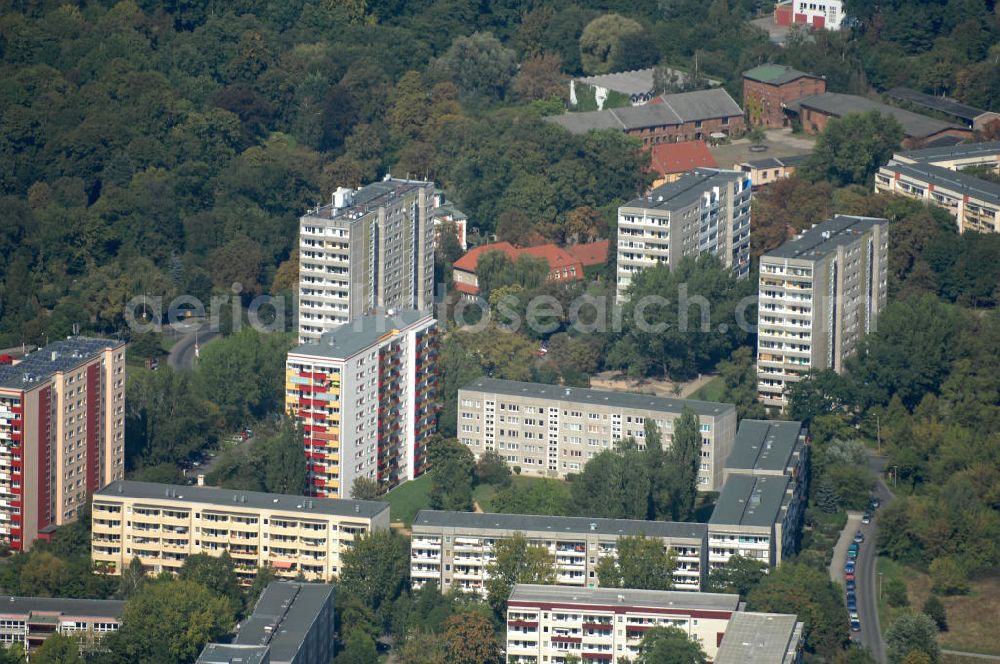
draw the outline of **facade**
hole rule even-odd
[[[562,478],[581,472],[587,461],[606,449],[611,449],[624,438],[634,437],[640,449],[644,449],[644,426],[647,418],[652,418],[659,430],[665,447],[671,443],[674,423],[685,407],[691,408],[699,418],[702,438],[702,448],[698,479],[699,491],[718,491],[722,484],[724,463],[732,448],[736,432],[736,410],[732,404],[666,398],[643,394],[607,391],[485,378],[481,378],[458,390],[458,439],[473,451],[476,458],[488,451],[495,451],[524,475]]]
[[[737,554],[760,561],[771,567],[776,566],[785,558],[796,552],[804,504],[796,499],[792,479],[784,475],[758,475],[735,473],[725,483],[708,524],[709,569],[724,567],[731,557]]]
[[[117,575],[137,556],[148,574],[178,571],[188,556],[201,553],[218,556],[226,552],[232,557],[236,573],[242,583],[251,583],[260,567],[270,566],[279,579],[295,579],[300,573],[308,580],[329,581],[338,575],[341,553],[351,546],[356,535],[389,528],[389,505],[384,502],[328,499],[232,490],[200,486],[175,485],[129,481],[116,481],[95,494],[92,507],[92,560],[105,573]]]
[[[737,594],[695,593],[623,589],[581,589],[539,585],[517,584],[512,592],[507,609],[507,660],[517,664],[566,663],[569,656],[597,664],[615,664],[619,662],[634,661],[645,633],[654,626],[670,626],[680,629],[701,645],[709,661],[714,660],[730,621],[741,611],[740,598]]]
[[[897,153],[886,166],[881,167],[875,178],[875,192],[901,195],[934,204],[945,209],[956,218],[959,232],[972,231],[983,233],[1000,233],[1000,184],[979,178],[963,172],[965,168],[985,166],[1000,174],[1000,142],[988,142],[919,150]]]
[[[50,635],[57,634],[81,638],[81,651],[93,651],[103,636],[118,630],[125,601],[111,600],[24,597],[8,597],[0,601],[0,647],[8,647],[20,643],[29,655],[39,648]]]
[[[804,625],[795,615],[783,614],[753,613],[742,611],[734,614],[728,624],[714,660],[714,664],[802,664],[804,639],[803,634]]]
[[[684,174],[698,168],[717,168],[717,163],[703,140],[683,141],[675,143],[662,143],[654,145],[650,148],[651,159],[650,169],[656,178],[652,184],[653,189],[669,182],[674,182]]]
[[[784,107],[789,103],[810,96],[826,93],[826,82],[824,78],[803,72],[787,66],[774,64],[765,64],[743,72],[743,102],[752,125],[768,128],[781,128],[789,125],[789,120]]]
[[[742,134],[745,129],[743,110],[722,87],[691,92],[662,95],[641,106],[619,108],[586,112],[570,112],[556,116],[543,118],[560,126],[575,134],[584,134],[596,129],[616,129],[641,140],[645,146],[681,141],[701,140]]]
[[[454,589],[485,594],[485,581],[489,578],[486,567],[492,561],[494,542],[522,532],[530,543],[545,547],[555,558],[557,569],[556,584],[582,588],[598,587],[597,564],[602,557],[615,555],[618,537],[640,535],[661,540],[665,549],[672,549],[678,558],[673,583],[677,590],[700,591],[707,580],[706,528],[705,524],[594,518],[436,511],[421,510],[413,521],[411,542],[411,580],[416,589],[432,581],[444,592]]]
[[[734,164],[733,169],[738,170],[748,175],[752,183],[752,187],[755,191],[765,186],[794,175],[799,165],[805,160],[808,155],[798,155],[785,157],[772,157]]]
[[[468,229],[468,216],[447,200],[444,191],[437,190],[434,195],[430,214],[434,231],[435,247],[440,243],[440,235],[442,227],[446,224],[454,224],[456,237],[463,251],[468,249],[467,233]]]
[[[777,25],[789,27],[795,25],[809,27],[815,29],[840,30],[843,25],[845,17],[842,0],[785,0],[776,4],[774,11],[774,20]]]
[[[430,312],[405,311],[363,317],[322,335],[318,343],[303,344],[288,352],[286,365],[285,410],[300,423],[304,436],[304,447],[308,468],[308,493],[321,497],[347,497],[355,479],[362,476],[376,481],[386,489],[421,475],[427,467],[425,444],[436,429],[439,342],[437,323]]]
[[[495,251],[503,252],[512,262],[524,255],[546,260],[549,267],[548,281],[578,281],[584,279],[584,266],[580,259],[568,251],[551,244],[522,248],[515,247],[507,241],[477,246],[453,263],[453,284],[455,289],[465,297],[474,299],[480,292],[476,271],[480,257],[487,253]]]
[[[888,221],[882,219],[836,215],[761,257],[758,304],[758,399],[767,406],[784,407],[787,403],[784,390],[811,369],[831,369],[840,373],[846,357],[852,354],[863,337],[876,327],[878,314],[886,304],[888,263]]]
[[[828,92],[793,101],[786,105],[786,112],[798,117],[803,130],[809,134],[817,134],[823,132],[830,119],[874,111],[894,117],[902,126],[904,134],[903,146],[913,148],[948,137],[952,137],[964,140],[973,138],[974,132],[969,128],[916,113],[897,107],[888,105],[860,96]]]
[[[330,664],[334,654],[333,636],[335,631],[334,610],[334,585],[274,581],[267,586],[254,608],[253,612],[241,625],[232,643],[206,645],[195,664]]]
[[[333,203],[309,211],[300,221],[299,254],[299,343],[317,343],[322,333],[379,308],[427,310],[433,304],[433,225],[430,218],[434,187],[432,182],[388,178],[355,190],[340,188],[333,194]]]
[[[0,540],[16,551],[28,550],[35,539],[48,537],[56,526],[73,522],[86,507],[91,493],[124,476],[125,342],[113,340],[73,337],[50,344],[26,356],[16,364],[0,364]]]
[[[711,169],[696,169],[673,182],[654,189],[646,197],[635,199],[618,209],[617,274],[617,301],[624,302],[634,273],[659,264],[676,265],[683,257],[709,253],[717,256],[740,277],[747,277],[750,265],[750,226],[752,183],[746,175],[740,172]]]

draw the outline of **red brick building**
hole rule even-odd
[[[774,64],[766,64],[754,68],[743,73],[743,101],[751,125],[767,128],[779,128],[787,126],[790,121],[784,110],[787,104],[810,96],[826,93],[826,82],[824,78],[803,72],[787,66]]]
[[[578,244],[564,249],[551,244],[522,248],[515,247],[507,242],[482,245],[471,250],[453,264],[453,287],[465,297],[473,298],[479,294],[480,290],[476,273],[479,259],[483,254],[493,251],[502,251],[514,262],[523,254],[546,260],[550,269],[548,280],[555,281],[578,281],[584,279],[584,266],[598,265],[607,261],[609,242],[605,241],[587,244]]]

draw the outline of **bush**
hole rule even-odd
[[[966,594],[969,590],[968,578],[965,570],[955,559],[948,557],[935,558],[931,563],[929,570],[932,582],[932,588],[935,593],[946,595]]]
[[[940,631],[947,631],[948,627],[947,625],[946,612],[945,608],[939,597],[935,595],[930,595],[925,602],[922,608],[922,612],[933,620]]]
[[[883,590],[888,604],[893,607],[903,607],[909,605],[906,583],[900,579],[893,578],[886,581]]]

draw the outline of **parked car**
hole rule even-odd
[[[845,580],[850,581],[854,581],[855,579],[855,575],[853,571],[845,573]]]
[[[847,607],[848,611],[857,611],[857,605],[855,600],[849,600],[847,603]]]
[[[856,560],[858,554],[858,550],[856,549],[850,549],[852,550],[848,550],[847,555],[848,562],[852,562]]]
[[[853,573],[855,570],[855,565],[854,561],[849,560],[845,565],[844,569],[845,573]]]
[[[861,630],[861,625],[859,620],[852,620],[850,624],[851,624],[851,630],[854,632],[860,632]]]
[[[854,543],[861,544],[864,540],[864,536],[863,532],[859,530],[860,531],[857,531],[853,539]]]
[[[877,497],[873,496],[871,499],[870,504],[870,509],[873,510],[877,510],[880,506],[880,499]]]
[[[863,515],[862,519],[862,523],[865,524],[870,524],[872,515],[870,511],[866,511]]]
[[[850,593],[854,593],[856,590],[856,581],[852,580],[846,582],[846,590]]]
[[[850,620],[854,621],[855,620],[859,620],[860,618],[858,612],[855,610],[853,610],[849,612]]]

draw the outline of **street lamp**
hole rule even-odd
[[[898,465],[894,465],[892,466],[893,472],[893,485],[894,489],[895,489],[897,485],[898,473]]]
[[[882,598],[882,580],[883,574],[882,572],[878,572],[878,594],[880,602]]]

